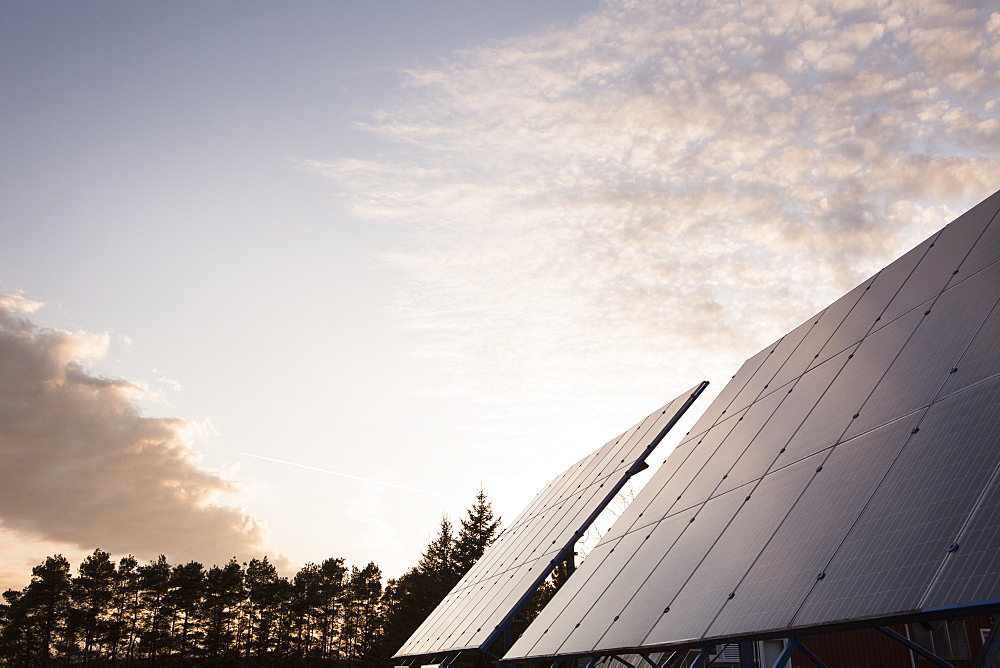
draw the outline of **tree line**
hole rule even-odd
[[[0,605],[0,663],[13,666],[80,665],[109,666],[324,666],[379,668],[392,665],[392,655],[498,536],[499,522],[485,493],[480,491],[456,531],[447,517],[442,518],[437,536],[428,544],[417,565],[383,586],[381,570],[373,561],[362,568],[347,566],[341,557],[304,565],[292,578],[282,577],[266,557],[205,568],[199,561],[171,565],[164,556],[141,566],[131,555],[114,562],[108,552],[97,549],[72,572],[68,559],[56,554],[33,568],[30,582],[23,590],[7,590]]]

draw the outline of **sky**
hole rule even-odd
[[[334,556],[360,566],[374,560],[390,578],[414,565],[446,512],[455,522],[484,488],[501,516],[511,520],[553,476],[703,379],[713,382],[696,415],[747,358],[1000,187],[1000,12],[992,0],[763,0],[410,2],[40,2],[0,2],[0,588],[25,586],[32,566],[59,552],[75,563],[97,547],[119,556],[217,563],[266,555],[286,572]],[[658,465],[674,442],[668,438],[651,460]]]

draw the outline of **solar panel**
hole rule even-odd
[[[748,360],[589,556],[505,656],[504,660],[646,651],[852,622],[990,604],[1000,608],[1000,209],[999,191],[786,335]]]
[[[396,658],[425,656],[474,649],[487,649],[537,588],[557,565],[573,554],[573,547],[596,517],[615,496],[631,475],[643,467],[646,458],[705,388],[708,382],[703,382],[651,414],[638,424],[571,466],[547,484],[515,519],[398,651]]]

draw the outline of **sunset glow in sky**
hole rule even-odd
[[[703,378],[718,392],[743,360],[1000,187],[1000,11],[992,0],[864,0],[451,2],[0,3],[0,588],[25,586],[31,566],[60,551],[74,563],[97,547],[122,555],[210,564],[267,554],[287,570],[337,555],[356,565],[374,561],[392,578],[417,561],[444,512],[457,519],[482,486],[510,520],[550,478]]]

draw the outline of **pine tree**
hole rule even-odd
[[[120,559],[115,580],[113,602],[114,615],[110,653],[110,659],[113,664],[120,656],[129,665],[134,657],[140,615],[142,608],[140,596],[141,590],[141,581],[136,558],[130,555]]]
[[[165,601],[174,616],[179,627],[178,631],[179,635],[175,638],[175,647],[182,662],[188,657],[190,651],[203,637],[198,614],[200,610],[206,584],[204,568],[200,562],[192,561],[186,564],[175,566],[171,572],[169,581],[170,589]]]
[[[467,516],[461,520],[461,525],[454,545],[453,556],[456,570],[460,576],[464,575],[496,539],[501,517],[494,518],[491,503],[483,490],[479,490],[476,497],[476,503],[467,510]]]
[[[107,645],[111,636],[112,626],[111,608],[116,578],[115,566],[108,552],[97,549],[82,562],[78,569],[79,575],[72,582],[72,588],[74,627],[79,629],[83,646],[83,663],[89,663]]]
[[[437,536],[428,545],[417,566],[387,584],[383,597],[383,607],[385,611],[385,632],[378,652],[383,661],[388,661],[451,590],[468,569],[480,558],[490,544],[495,540],[500,519],[494,517],[488,497],[481,489],[473,505],[468,509],[466,518],[461,521],[458,537],[454,536],[451,523],[447,516],[442,517]]]
[[[253,559],[248,563],[245,576],[249,602],[249,645],[247,653],[250,657],[261,659],[269,656],[280,642],[279,638],[282,609],[291,597],[291,586],[287,579],[280,577],[266,556],[262,559]]]
[[[141,606],[143,614],[141,637],[141,649],[147,658],[157,657],[167,639],[169,629],[164,600],[169,590],[170,566],[164,555],[160,555],[157,560],[138,568]]]
[[[235,643],[237,619],[240,604],[245,598],[244,576],[242,565],[233,557],[224,567],[214,566],[206,574],[202,616],[205,622],[204,652],[206,656],[218,661],[235,658]]]

